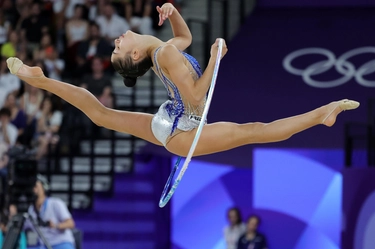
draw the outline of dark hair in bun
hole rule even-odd
[[[131,58],[130,55],[126,55],[125,58],[116,60],[112,62],[114,68],[123,78],[124,83],[126,87],[131,87],[135,86],[138,77],[143,76],[153,65],[152,61],[150,57],[147,57],[143,59],[139,62],[138,63],[134,63]]]

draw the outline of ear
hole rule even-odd
[[[131,56],[134,61],[136,61],[140,59],[140,51],[137,49],[133,49],[132,53],[131,51]]]

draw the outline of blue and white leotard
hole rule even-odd
[[[151,128],[153,133],[157,140],[165,146],[171,137],[171,136],[175,134],[176,129],[183,131],[188,131],[198,127],[201,119],[196,113],[192,112],[188,106],[184,103],[183,99],[176,85],[167,77],[159,66],[157,60],[157,54],[161,47],[156,49],[154,54],[155,72],[163,83],[168,93],[169,99],[161,105],[158,111],[154,116],[151,123]],[[181,52],[184,57],[189,61],[199,79],[202,75],[202,71],[199,64],[196,59],[187,53]]]

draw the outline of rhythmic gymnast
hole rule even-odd
[[[169,18],[174,36],[170,41],[164,42],[155,37],[147,35],[140,35],[129,31],[122,35],[114,41],[115,47],[111,59],[113,65],[117,72],[122,75],[126,86],[134,86],[138,77],[142,76],[151,68],[164,84],[169,96],[169,100],[162,104],[155,115],[135,112],[113,110],[104,106],[89,92],[85,89],[62,82],[47,78],[39,67],[29,67],[17,58],[8,58],[7,64],[12,74],[16,75],[22,80],[35,87],[46,90],[60,97],[81,110],[97,125],[120,132],[127,133],[157,145],[163,146],[172,153],[182,156],[186,156],[194,139],[201,115],[205,105],[206,97],[212,77],[218,49],[218,40],[211,46],[211,56],[205,71],[202,71],[197,61],[189,55],[183,52],[191,43],[192,39],[191,33],[182,17],[172,4],[167,3],[157,8],[159,15],[159,25],[162,25],[165,20]],[[248,144],[276,142],[288,139],[293,135],[314,126],[319,125],[331,126],[335,123],[337,115],[344,110],[356,109],[359,105],[358,101],[342,100],[333,102],[306,113],[268,123],[250,123],[240,124],[228,122],[220,122],[204,125],[199,141],[194,152],[194,156],[210,154],[227,150]],[[222,57],[226,54],[227,48],[225,43],[222,50]]]

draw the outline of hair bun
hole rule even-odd
[[[138,78],[129,77],[125,77],[123,81],[125,85],[125,86],[130,87],[134,87],[136,85],[137,79]]]

